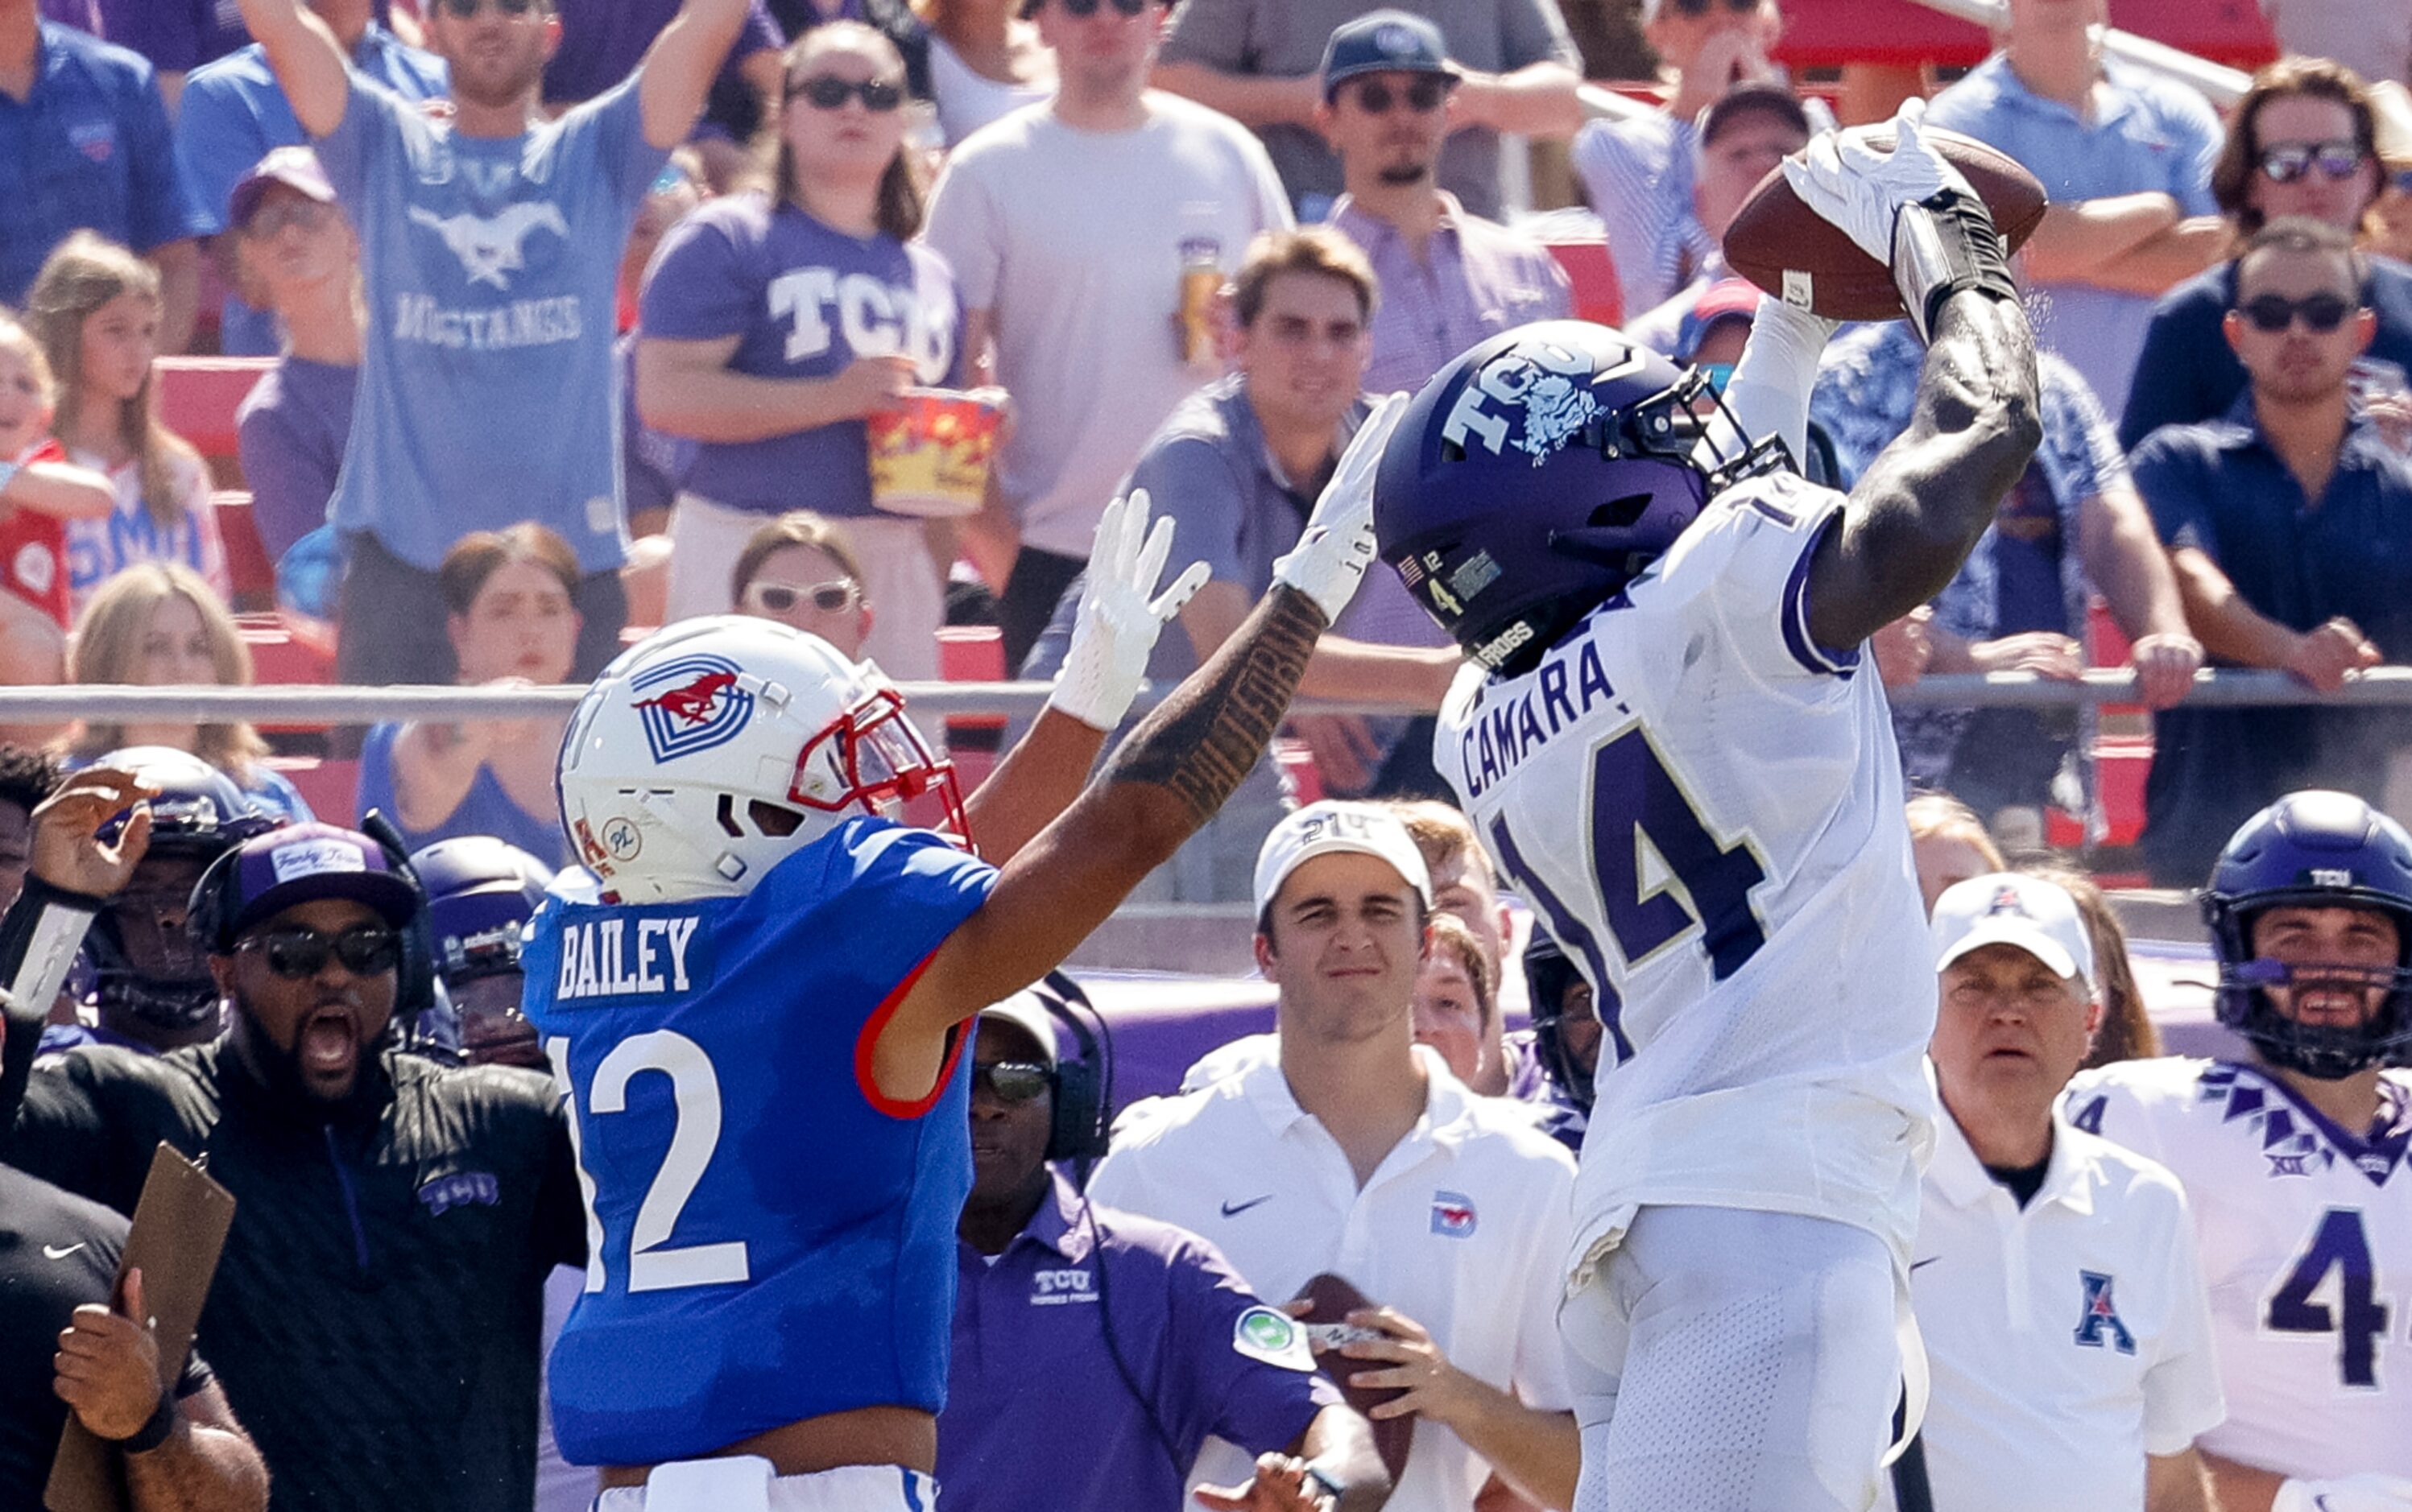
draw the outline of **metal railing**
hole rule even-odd
[[[0,689],[0,724],[38,725],[79,719],[110,724],[186,721],[200,723],[243,721],[277,727],[367,724],[391,720],[505,721],[568,712],[585,689],[577,685],[528,688],[287,685],[261,687],[71,685]],[[1935,675],[1890,694],[1893,704],[1905,707],[2044,707],[2134,703],[2134,676],[2125,669],[2094,669],[2073,683],[2018,672]],[[2187,701],[2191,707],[2412,706],[2412,667],[2384,667],[2351,674],[2340,692],[2321,695],[2282,671],[2202,671]],[[924,719],[945,716],[1032,717],[1042,707],[1050,686],[1043,683],[913,683],[900,685],[911,712]],[[1300,699],[1293,707],[1298,713],[1413,712],[1406,701]],[[1143,692],[1137,708],[1150,708],[1161,691]]]

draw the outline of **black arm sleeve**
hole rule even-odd
[[[103,900],[57,888],[28,873],[19,897],[0,917],[0,1013],[5,1013],[6,1041],[0,1043],[0,1151],[7,1146],[7,1131],[15,1123],[46,1018],[93,918],[103,905]]]

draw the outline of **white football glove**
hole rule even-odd
[[[1854,242],[1880,263],[1892,265],[1895,222],[1903,207],[1922,201],[1946,189],[1956,189],[1973,198],[1977,195],[1963,174],[1921,138],[1919,127],[1926,101],[1914,95],[1904,101],[1890,124],[1895,139],[1891,152],[1878,152],[1868,144],[1871,128],[1860,127],[1820,133],[1798,156],[1783,159],[1782,168],[1788,184],[1811,210],[1849,235]]]
[[[2272,1503],[2272,1512],[2412,1512],[2412,1478],[2376,1473],[2368,1473],[2318,1481],[2289,1479],[2281,1484]]]
[[[1152,651],[1162,630],[1210,577],[1204,562],[1192,563],[1161,595],[1155,591],[1171,548],[1176,526],[1169,516],[1149,526],[1150,502],[1146,491],[1139,490],[1108,505],[1097,526],[1068,648],[1048,701],[1052,707],[1096,729],[1110,731],[1120,724],[1143,683]]]
[[[1316,504],[1296,546],[1274,564],[1274,579],[1313,598],[1330,624],[1336,622],[1355,593],[1376,552],[1372,513],[1374,481],[1387,442],[1408,404],[1408,396],[1400,392],[1379,402],[1355,434]]]

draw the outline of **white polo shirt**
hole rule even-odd
[[[1514,1105],[1470,1094],[1428,1048],[1416,1049],[1430,1083],[1425,1113],[1360,1189],[1346,1153],[1322,1123],[1299,1107],[1278,1064],[1259,1064],[1197,1093],[1165,1100],[1122,1128],[1089,1188],[1096,1202],[1178,1225],[1210,1239],[1261,1298],[1294,1298],[1316,1273],[1333,1272],[1426,1328],[1454,1366],[1538,1409],[1567,1409],[1571,1401],[1555,1318],[1570,1230],[1574,1159]],[[1450,1431],[1420,1421],[1390,1512],[1465,1512],[1491,1472]],[[1231,1482],[1247,1478],[1246,1458],[1216,1441],[1199,1460],[1194,1480]]]
[[[2164,1167],[2055,1119],[2053,1149],[2042,1185],[2024,1209],[1985,1169],[1954,1120],[1939,1118],[1935,1152],[1924,1177],[1910,1287],[1932,1368],[1932,1396],[1922,1432],[1934,1505],[1955,1512],[2138,1512],[2145,1504],[2146,1456],[2180,1453],[2225,1416],[2205,1291],[2184,1190]]]

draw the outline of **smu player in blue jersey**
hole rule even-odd
[[[589,1215],[588,1277],[552,1361],[555,1432],[567,1459],[606,1465],[600,1509],[890,1509],[929,1506],[951,1307],[956,1223],[971,1180],[963,1023],[1054,966],[1209,815],[1256,761],[1286,709],[1317,637],[1346,604],[1372,557],[1371,478],[1396,402],[1367,421],[1264,600],[1237,636],[1150,715],[1083,790],[1091,756],[1135,696],[1156,631],[1204,576],[1200,566],[1150,602],[1171,538],[1168,521],[1147,536],[1143,496],[1110,508],[1099,528],[1083,622],[1047,712],[989,787],[1007,792],[1002,867],[889,815],[897,802],[936,795],[961,829],[950,769],[929,755],[885,680],[811,636],[758,619],[713,618],[672,626],[621,657],[592,687],[566,735],[559,777],[564,822],[602,889],[595,901],[551,900],[530,927],[526,1006],[568,1097]],[[1307,1463],[1269,1456],[1254,1505],[1308,1509],[1323,1503]]]

